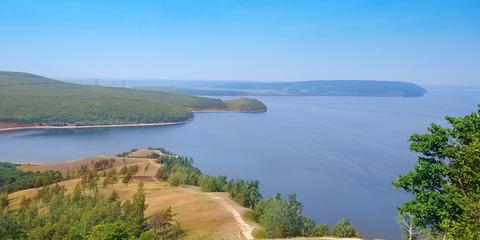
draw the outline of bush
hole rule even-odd
[[[247,180],[247,181],[240,179],[231,179],[226,186],[226,190],[229,194],[231,198],[240,204],[245,207],[254,209],[258,201],[262,199],[262,195],[260,194],[259,187],[259,180]]]
[[[158,234],[156,233],[154,229],[151,229],[145,232],[140,235],[139,240],[160,240],[160,238]]]
[[[328,236],[330,232],[328,226],[325,224],[321,224],[316,226],[310,231],[309,236],[312,237],[321,237]]]
[[[6,162],[0,162],[0,192],[11,192],[30,188],[39,187],[63,181],[63,178],[60,172],[56,171],[36,172],[25,172],[17,169],[17,164],[10,163]]]
[[[126,240],[130,238],[130,234],[129,234],[127,225],[126,224],[119,221],[117,221],[113,223],[104,223],[97,225],[96,226],[92,228],[92,232],[89,237],[88,240],[121,240],[125,239]]]
[[[254,211],[253,217],[261,224],[264,229],[266,236],[270,238],[280,238],[300,236],[310,231],[311,227],[309,227],[313,221],[302,213],[302,204],[296,200],[296,196],[294,193],[290,193],[286,200],[282,200],[280,193],[269,199],[259,201]]]
[[[198,184],[202,191],[209,192],[223,192],[226,185],[226,177],[224,176],[215,177],[203,174],[199,176],[198,183]]]
[[[335,237],[360,237],[360,233],[356,231],[350,223],[350,220],[346,218],[342,218],[337,224],[333,226],[331,231],[331,235]]]

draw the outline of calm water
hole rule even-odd
[[[174,152],[193,157],[198,167],[207,173],[215,175],[220,174],[235,177],[260,179],[263,196],[270,196],[277,192],[283,193],[297,192],[299,198],[304,204],[304,210],[318,222],[332,224],[346,216],[368,237],[383,237],[389,239],[400,239],[400,233],[395,218],[395,207],[409,197],[400,191],[393,190],[390,183],[398,174],[408,172],[415,160],[415,156],[409,152],[406,141],[412,132],[423,132],[430,122],[444,123],[443,115],[459,116],[475,111],[480,99],[480,90],[431,90],[424,98],[313,97],[265,97],[261,98],[268,106],[269,112],[258,114],[226,113],[199,113],[191,123],[175,126],[114,129],[64,130],[38,130],[4,133],[0,133],[0,144],[1,160],[20,162],[36,162],[70,160],[101,154],[114,154],[134,148],[143,148],[151,146],[164,147]]]

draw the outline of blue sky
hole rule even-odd
[[[480,85],[480,1],[446,0],[399,0],[395,1],[379,0],[310,0],[209,0],[107,1],[1,0],[0,5],[0,70],[26,71],[58,78],[165,79],[254,80],[271,81],[307,80],[320,79],[361,79],[410,81],[423,84]]]

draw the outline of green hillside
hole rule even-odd
[[[27,73],[7,72],[0,72],[0,122],[28,124],[40,124],[61,126],[66,125],[94,125],[140,123],[156,123],[163,122],[184,121],[193,118],[192,110],[230,110],[222,100],[161,92],[154,92],[130,89],[81,85],[63,82]]]
[[[226,100],[224,101],[226,105],[228,110],[232,111],[251,112],[263,112],[266,107],[262,102],[254,99],[242,98],[238,99]]]

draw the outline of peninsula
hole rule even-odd
[[[193,96],[182,94],[124,88],[94,86],[69,83],[27,73],[13,72],[0,72],[0,130],[13,130],[33,128],[73,128],[146,126],[184,123],[194,118],[193,111],[218,112],[265,112],[268,108],[258,100],[246,98],[229,100],[224,101],[220,99]]]

